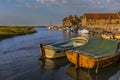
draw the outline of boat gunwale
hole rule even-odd
[[[75,40],[79,40],[79,37],[75,38],[73,38],[69,40],[56,43],[49,45],[45,44],[47,45],[43,45],[43,47],[47,49],[58,50],[68,50],[73,49],[81,46],[73,46],[73,42],[72,44],[72,47],[69,48],[65,47],[58,47],[54,45],[58,45],[61,44],[61,45],[65,43],[68,44],[66,43],[77,41]],[[84,43],[85,45],[88,41],[87,38],[83,37],[80,37],[80,40],[83,40],[87,42],[85,43]]]
[[[75,46],[77,47],[73,46],[72,48],[58,48],[46,46],[42,46],[46,49],[53,50],[59,51],[58,50],[62,51],[69,50],[71,50],[79,47],[81,46]]]
[[[113,57],[119,55],[120,55],[120,51],[119,51],[114,54],[106,56],[96,57],[96,58],[92,56],[82,53],[73,51],[74,50],[69,50],[65,52],[67,53],[65,54],[69,53],[73,53],[81,55],[81,54],[88,57],[89,58],[97,60],[103,60],[107,58]]]

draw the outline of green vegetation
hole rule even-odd
[[[36,32],[34,29],[35,28],[24,26],[0,26],[0,40],[11,37],[15,36],[20,35],[30,34]]]
[[[62,22],[63,20],[63,26],[65,27],[72,26],[76,26],[74,25],[79,26],[81,26],[81,16],[79,17],[76,15],[70,15],[67,17],[63,18]]]

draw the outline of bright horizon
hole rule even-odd
[[[85,13],[90,12],[98,12],[96,13],[103,12],[118,12],[120,9],[120,0],[0,0],[0,25],[32,25],[45,26],[50,24],[50,20],[52,20],[52,24],[55,25],[62,25],[62,19],[70,15],[77,15],[78,17]]]

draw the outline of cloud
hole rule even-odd
[[[31,1],[27,0],[10,0],[8,1],[12,3],[12,2],[16,3],[14,5],[19,7],[30,8],[28,9],[32,8],[30,9],[36,9],[40,8],[40,5],[37,4],[35,0]]]
[[[119,3],[120,5],[120,0],[6,0],[8,1],[12,1],[10,2],[15,1],[19,4],[16,5],[20,5],[27,8],[36,8],[34,9],[42,7],[47,7],[51,8],[58,7],[58,6],[62,8],[67,10],[76,11],[78,12],[79,9],[79,12],[86,11],[84,12],[89,11],[87,12],[92,11],[97,11],[95,12],[100,11],[98,12],[102,11],[100,12],[105,11],[112,11],[119,10],[120,8],[118,7],[120,7]]]
[[[73,11],[72,10],[75,12],[75,11],[80,12],[90,12],[94,11],[97,12],[98,10],[98,12],[102,11],[100,12],[105,11],[112,11],[119,10],[120,5],[118,4],[120,4],[120,0],[30,0],[32,1],[28,0],[7,0],[10,1],[15,1],[19,4],[15,4],[21,6],[28,8],[36,8],[34,9],[38,8],[36,9],[43,7],[53,8],[56,7],[61,7],[62,10],[62,8],[64,9]]]
[[[21,7],[33,9],[36,9],[40,7],[34,4],[29,3],[25,3],[23,4],[16,4],[16,6]]]
[[[36,9],[40,7],[36,5],[31,3],[25,3],[23,6],[27,8],[36,8]]]
[[[43,4],[53,4],[51,5],[56,4],[64,4],[68,2],[68,0],[36,0],[36,2],[39,2]]]
[[[103,5],[101,5],[99,0],[36,0],[37,2],[51,6],[55,5],[54,6],[56,5],[57,7],[58,5],[63,7],[67,10],[70,10],[70,13],[72,11],[76,12],[74,11],[81,12],[91,11],[104,9]]]
[[[120,0],[106,0],[107,3],[113,3],[111,4],[115,3],[120,4]]]
[[[66,9],[73,11],[71,10],[75,11],[79,12],[77,11],[82,12],[90,12],[94,11],[97,12],[101,12],[114,11],[119,9],[120,5],[118,4],[120,4],[120,0],[37,0],[35,1],[45,5],[54,6],[52,7],[57,6],[59,6],[57,5],[64,7],[64,9],[65,9],[68,10]]]
[[[45,3],[52,2],[50,3],[54,3],[58,0],[35,0],[38,2]]]

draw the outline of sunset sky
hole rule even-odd
[[[67,16],[71,14],[71,15],[75,15],[76,14],[78,16],[82,15],[83,13],[92,12],[116,12],[120,11],[120,0],[0,0],[0,25],[41,25],[48,25],[50,24],[50,20],[52,20],[52,24],[59,25],[63,24],[62,23],[62,19]]]

